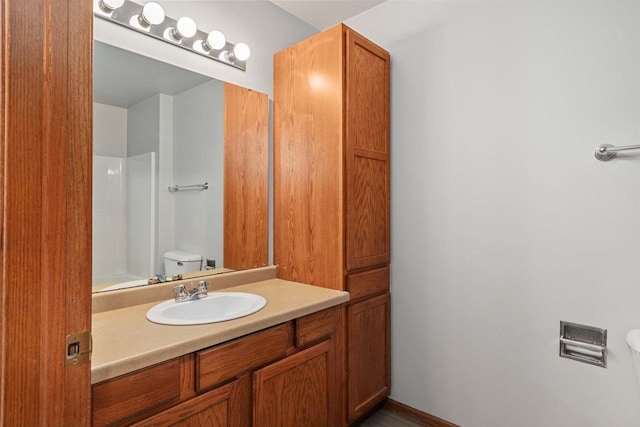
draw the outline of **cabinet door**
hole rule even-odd
[[[247,380],[247,387],[241,387],[241,381],[237,380],[233,382],[196,397],[162,412],[139,423],[135,424],[136,427],[150,426],[157,427],[165,426],[186,427],[231,427],[248,426],[248,417],[244,416],[243,412],[248,412],[248,408],[244,408],[242,404],[248,397],[249,389]]]
[[[266,367],[254,373],[254,413],[253,422],[254,427],[305,426],[310,427],[332,427],[338,424],[335,397],[335,372],[333,350],[333,342],[329,340],[312,347]]]
[[[390,162],[389,127],[389,53],[351,30],[347,30],[346,35],[346,172],[346,261],[348,272],[360,269],[389,263]]]
[[[274,116],[273,120],[274,152],[274,264],[278,265],[278,278],[335,289],[343,289],[344,240],[343,235],[343,184],[342,79],[343,73],[342,48],[342,26],[337,27],[320,33],[274,55]]]
[[[238,270],[266,266],[268,262],[268,112],[268,95],[228,83],[224,83],[224,204],[224,234],[223,238],[224,268]]]
[[[348,322],[348,418],[350,422],[355,420],[363,415],[386,397],[389,393],[390,369],[390,339],[389,320],[390,294],[387,293],[349,306],[347,310]]]

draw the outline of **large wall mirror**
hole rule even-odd
[[[93,243],[92,274],[94,292],[143,285],[152,277],[163,281],[170,272],[165,267],[167,257],[181,268],[188,265],[194,276],[263,266],[267,264],[267,174],[268,100],[266,95],[217,80],[96,41],[94,45]]]

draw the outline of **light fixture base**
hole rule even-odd
[[[206,40],[208,36],[207,32],[197,30],[194,36],[188,38],[184,37],[179,41],[167,39],[165,35],[169,31],[175,29],[177,25],[177,20],[166,16],[162,23],[156,25],[152,25],[146,29],[131,25],[130,21],[133,16],[140,16],[144,6],[128,0],[124,0],[123,5],[114,10],[108,15],[98,7],[94,11],[94,16],[102,19],[125,27],[189,51],[240,70],[246,71],[246,62],[234,57],[229,57],[220,54],[226,51],[230,52],[234,50],[235,45],[227,41],[223,47],[219,49],[214,49],[207,51],[201,48],[197,50],[197,46],[202,44],[202,40]]]

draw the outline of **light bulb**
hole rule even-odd
[[[190,38],[194,36],[197,32],[197,28],[196,24],[192,18],[186,17],[181,17],[177,22],[176,27],[174,30],[175,35],[178,35],[177,39],[181,39],[182,37],[186,38]]]
[[[165,19],[165,15],[164,11],[160,5],[154,2],[150,2],[145,4],[141,13],[138,20],[143,27],[148,27],[151,25],[158,25],[162,23]]]
[[[203,41],[202,46],[206,51],[215,50],[219,50],[223,48],[226,44],[226,39],[223,33],[219,31],[215,30],[209,33],[205,41]]]
[[[119,8],[124,4],[124,0],[99,0],[99,6],[102,11],[106,13],[110,13],[114,10]]]
[[[233,56],[237,59],[241,61],[245,61],[249,58],[251,53],[250,49],[248,45],[244,43],[237,43],[233,49]]]

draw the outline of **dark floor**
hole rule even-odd
[[[379,410],[359,425],[359,427],[420,427],[420,424],[408,420],[400,416],[396,413],[387,410],[383,408]]]

